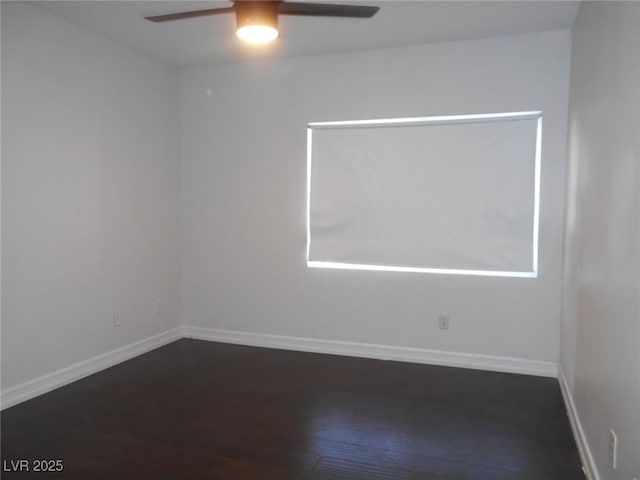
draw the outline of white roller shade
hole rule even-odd
[[[524,276],[536,276],[541,112],[345,122],[311,123],[308,132],[308,265],[314,267],[356,268]]]

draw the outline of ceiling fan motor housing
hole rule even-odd
[[[249,26],[269,26],[278,29],[278,13],[280,1],[237,1],[234,4],[238,29]]]

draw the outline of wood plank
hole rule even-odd
[[[132,478],[337,479],[540,480],[584,480],[557,380],[547,378],[239,346],[183,339],[1,412],[2,460],[62,458],[66,469],[54,478]],[[32,473],[3,472],[3,478],[43,478]]]

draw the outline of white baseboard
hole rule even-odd
[[[556,363],[509,357],[494,356],[405,347],[317,339],[242,332],[191,326],[183,326],[183,336],[190,338],[252,346],[359,357],[437,365],[549,377],[557,377],[557,367]]]
[[[48,392],[75,381],[144,353],[182,338],[181,328],[177,328],[161,333],[108,352],[21,384],[6,389],[1,392],[0,399],[1,408],[4,409]]]
[[[300,351],[409,362],[512,373],[551,377],[557,377],[557,367],[555,363],[509,357],[504,357],[382,345],[252,333],[188,326],[183,326],[144,339],[4,390],[0,393],[0,407],[4,409],[48,392],[184,337],[235,344]],[[589,480],[600,480],[597,476]]]
[[[567,410],[571,426],[581,459],[587,480],[601,480],[600,476],[580,420],[573,398],[572,394],[568,386],[563,370],[560,366],[558,369],[558,376],[560,387]]]

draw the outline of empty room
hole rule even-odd
[[[1,478],[129,479],[456,480],[640,480],[640,2],[552,1],[148,1],[1,1]]]

